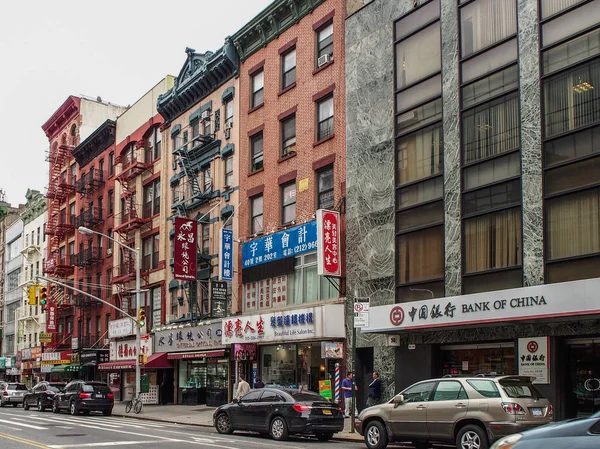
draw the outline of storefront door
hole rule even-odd
[[[567,397],[566,412],[566,417],[568,418],[588,416],[600,410],[600,338],[598,339],[572,340],[566,342],[569,346],[569,369],[570,383]]]

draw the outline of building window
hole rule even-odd
[[[144,144],[145,162],[149,163],[159,158],[161,154],[161,144],[162,136],[160,130],[158,126],[152,128],[148,135],[144,139]]]
[[[414,35],[407,38],[396,44],[396,88],[401,89],[413,84],[441,70],[440,24],[437,22]],[[423,54],[428,54],[427,58],[422,57]]]
[[[195,120],[191,122],[191,126],[192,140],[199,136],[199,129],[200,123],[198,119],[195,119]]]
[[[210,118],[203,120],[203,135],[208,136],[211,134],[211,122]]]
[[[144,186],[144,207],[143,214],[144,218],[149,218],[156,214],[160,213],[160,179],[157,179]]]
[[[264,100],[264,70],[262,69],[251,76],[251,81],[252,97],[251,106],[253,109],[263,104]]]
[[[149,330],[161,324],[161,310],[162,300],[161,291],[161,287],[156,287],[151,289],[150,288],[149,297],[150,314]]]
[[[461,99],[463,108],[468,108],[485,101],[518,88],[518,66],[514,65],[470,84],[461,89]]]
[[[296,184],[295,180],[287,184],[281,186],[282,224],[290,223],[295,220],[296,216]]]
[[[542,56],[543,62],[543,74],[546,75],[557,71],[599,54],[600,52],[600,29],[597,29],[569,41],[544,51]]]
[[[282,120],[280,125],[281,127],[282,144],[281,155],[282,158],[292,154],[295,154],[296,150],[296,115],[294,114]]]
[[[596,61],[576,67],[544,81],[544,112],[545,134],[546,138],[571,131],[600,122],[600,76],[600,61]]]
[[[333,209],[334,205],[334,174],[333,165],[331,165],[322,169],[317,172],[317,209]]]
[[[108,193],[108,214],[109,216],[113,214],[114,212],[114,192],[113,190],[109,190]]]
[[[143,244],[142,270],[146,271],[158,268],[159,254],[159,241],[160,237],[158,233],[153,236],[143,239],[142,246]]]
[[[228,156],[227,158],[226,156],[224,163],[225,177],[225,189],[233,187],[234,180],[233,177],[233,156]]]
[[[110,227],[107,231],[107,236],[111,238],[108,238],[107,241],[107,251],[108,249],[112,250],[113,246],[113,240],[111,240],[113,237],[113,229],[111,228]]]
[[[250,229],[251,234],[257,234],[263,232],[263,195],[258,195],[250,199],[251,218],[251,222]]]
[[[202,254],[210,254],[210,224],[205,223],[203,224],[202,225]]]
[[[233,100],[231,100],[226,103],[225,108],[225,128],[227,129],[229,123],[229,127],[230,129],[233,125],[234,108],[234,104]]]
[[[292,85],[296,82],[296,48],[294,47],[286,52],[281,56],[282,78],[282,83],[281,88],[285,89]]]
[[[207,165],[200,170],[200,181],[202,184],[204,193],[210,192],[212,186],[211,169],[209,165]]]
[[[461,45],[462,57],[465,57],[484,49],[510,36],[516,34],[517,30],[517,23],[516,4],[515,0],[476,0],[463,7],[460,11],[461,29]]]
[[[323,56],[328,55],[330,60],[333,56],[333,23],[334,22],[330,21],[317,30],[317,60]]]
[[[317,142],[334,134],[334,113],[333,94],[317,102],[317,119],[318,123],[317,138]]]
[[[541,0],[541,5],[542,13],[541,15],[543,19],[549,17],[575,5],[575,4],[580,3],[585,0]]]
[[[397,183],[400,185],[437,175],[442,173],[443,169],[443,156],[442,127],[440,123],[429,128],[424,129],[397,140],[397,165],[398,169],[397,178]]]
[[[114,175],[114,151],[112,152],[110,152],[108,159],[108,173],[109,177]]]
[[[98,197],[98,208],[97,206],[98,212],[98,218],[100,218],[100,220],[103,216],[103,197]]]
[[[264,160],[263,159],[263,135],[262,131],[258,133],[251,137],[250,141],[251,147],[251,172],[255,172],[259,170],[263,169]]]
[[[398,283],[403,284],[412,283],[429,280],[444,278],[444,231],[442,226],[437,226],[428,229],[402,234],[396,237],[398,268]]]

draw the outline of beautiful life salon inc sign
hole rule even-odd
[[[223,344],[241,343],[288,342],[294,340],[303,340],[317,338],[345,338],[344,320],[338,318],[344,316],[344,304],[327,304],[322,306],[265,313],[249,316],[232,317],[223,321],[222,328],[222,338]]]

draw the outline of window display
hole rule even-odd
[[[227,359],[222,360],[218,359],[200,359],[196,360],[181,361],[179,372],[179,386],[182,388],[227,388],[227,377],[228,363]]]
[[[443,365],[442,375],[451,374],[475,375],[480,374],[488,374],[509,375],[514,374],[515,351],[513,343],[498,343],[494,344],[468,345],[453,345],[442,347]]]

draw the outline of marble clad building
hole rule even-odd
[[[450,374],[531,374],[535,364],[538,388],[553,402],[557,418],[587,415],[599,409],[594,397],[600,392],[600,342],[597,295],[600,284],[600,23],[600,1],[562,0],[375,0],[362,5],[349,1],[346,23],[347,241],[348,294],[371,298],[370,326],[358,332],[356,368],[360,383],[374,368],[381,373],[386,399],[418,380]]]

